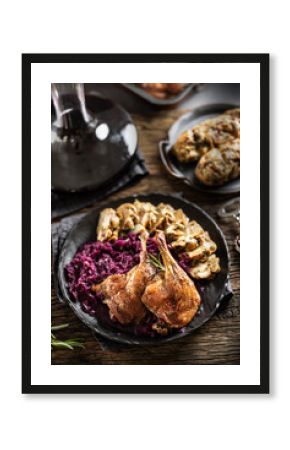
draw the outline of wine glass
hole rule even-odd
[[[230,220],[234,219],[240,230],[240,199],[238,198],[234,198],[224,203],[219,209],[217,213],[219,217],[226,220]],[[238,234],[235,239],[234,244],[236,251],[240,252],[240,234]]]

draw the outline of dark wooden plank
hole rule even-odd
[[[55,291],[52,286],[52,307],[51,312],[53,324],[69,323],[71,327],[57,333],[59,338],[82,337],[85,342],[85,349],[75,350],[52,350],[52,364],[165,364],[231,364],[235,365],[240,363],[240,310],[239,306],[240,274],[240,266],[239,255],[234,249],[233,241],[237,233],[235,222],[225,223],[218,221],[224,233],[229,247],[231,260],[230,275],[234,296],[227,304],[223,304],[216,315],[207,323],[193,334],[174,343],[164,344],[154,347],[129,347],[114,345],[105,346],[94,337],[89,329],[84,326],[76,317],[67,305],[61,304],[56,297]],[[166,137],[166,133],[171,124],[186,111],[169,110],[171,111],[158,111],[153,114],[144,116],[138,115],[133,116],[139,132],[140,146],[143,152],[151,176],[142,179],[139,183],[113,195],[112,200],[134,193],[159,192],[182,192],[185,197],[201,206],[213,217],[217,220],[216,213],[218,209],[225,200],[223,196],[213,198],[205,194],[191,190],[190,188],[168,176],[159,159],[158,142]]]

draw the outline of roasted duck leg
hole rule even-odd
[[[180,328],[188,324],[197,312],[201,301],[199,294],[193,282],[175,260],[170,253],[167,247],[165,237],[163,233],[158,233],[157,238],[157,244],[164,264],[165,270],[156,274],[152,281],[148,283],[142,298],[144,304],[159,320],[161,324],[165,324],[169,328]]]
[[[146,313],[146,309],[141,301],[141,299],[148,281],[155,275],[156,271],[154,267],[150,263],[147,258],[146,241],[145,234],[141,238],[142,249],[140,253],[140,261],[139,265],[134,267],[126,274],[120,274],[112,275],[107,278],[101,283],[92,287],[95,292],[102,292],[104,298],[104,302],[108,306],[111,318],[116,320],[122,324],[140,323]]]

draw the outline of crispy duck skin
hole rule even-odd
[[[140,255],[140,261],[139,265],[134,267],[126,274],[118,274],[112,275],[107,278],[101,283],[92,287],[92,290],[96,292],[102,292],[104,298],[104,302],[108,306],[111,318],[116,320],[122,324],[140,323],[146,314],[146,309],[141,301],[141,298],[148,282],[156,273],[155,269],[149,262],[147,257],[146,242],[145,237],[141,237],[142,249]]]
[[[197,312],[201,301],[200,296],[193,282],[175,260],[168,250],[164,234],[161,232],[156,237],[157,243],[165,268],[164,272],[158,273],[148,284],[142,297],[142,301],[147,308],[157,317],[160,322],[166,324],[168,328],[180,328],[186,325],[190,322]]]

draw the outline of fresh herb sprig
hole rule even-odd
[[[74,350],[74,348],[85,348],[83,344],[83,339],[81,338],[67,339],[69,340],[62,341],[56,338],[55,334],[52,332],[67,328],[70,324],[63,324],[61,325],[55,326],[51,326],[51,345],[52,349],[63,348],[67,349]]]
[[[148,252],[149,258],[152,264],[160,270],[163,271],[165,271],[165,268],[159,259],[152,254]]]

